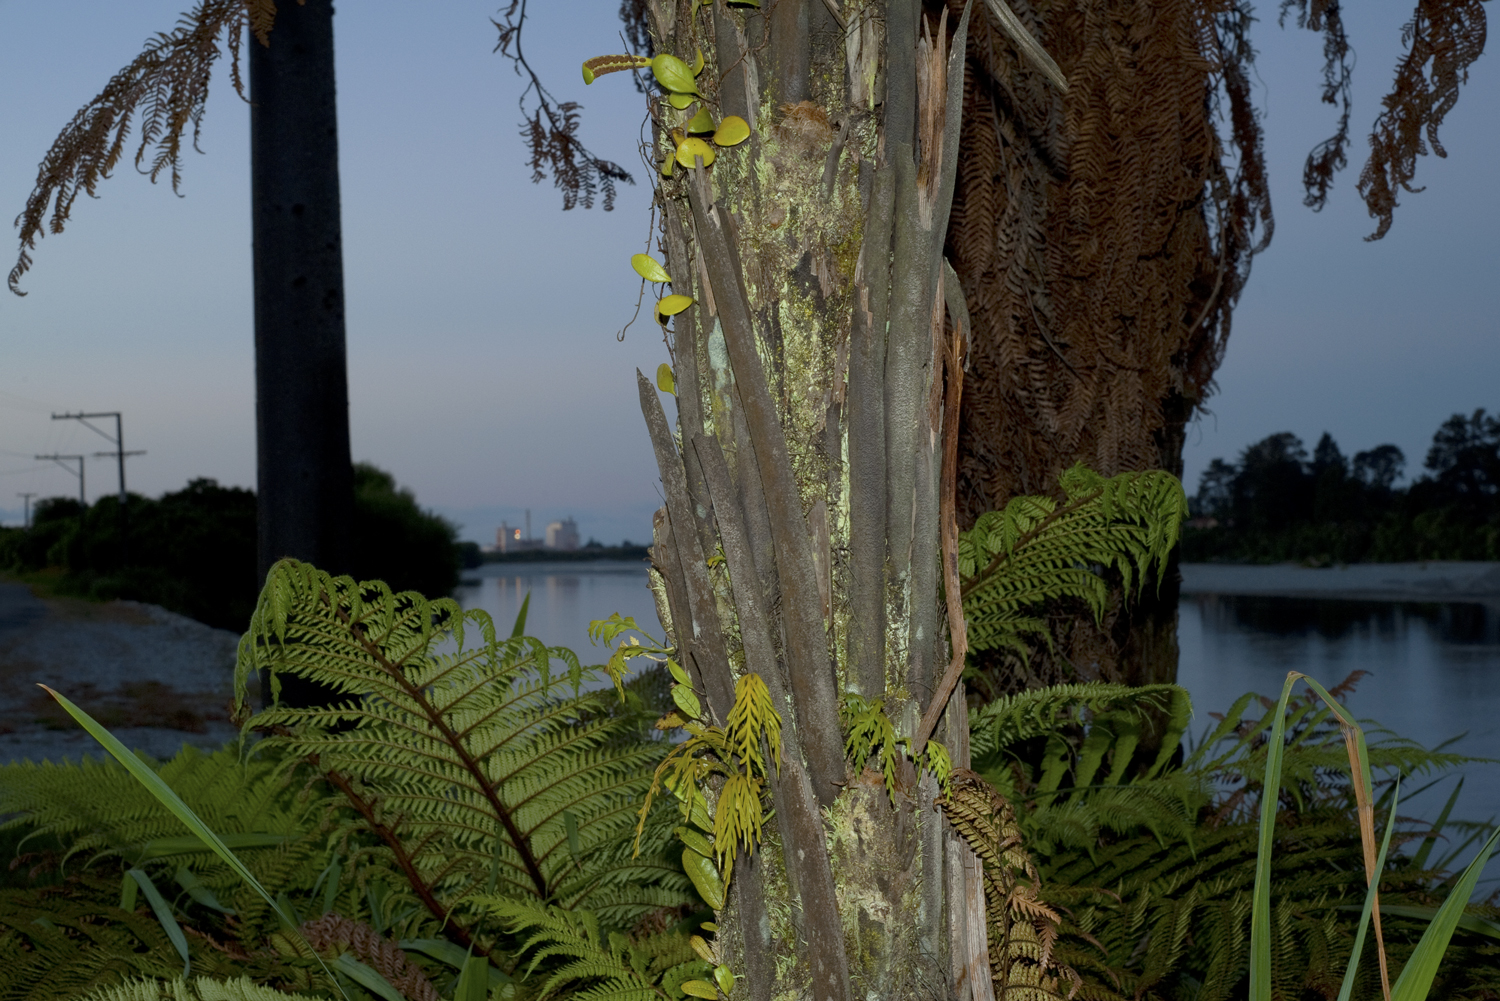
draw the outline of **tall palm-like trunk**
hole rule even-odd
[[[258,573],[262,580],[275,560],[291,556],[337,574],[347,571],[353,488],[349,437],[332,0],[307,0],[306,4],[280,4],[267,46],[251,42],[250,53],[253,269],[255,332],[258,510]],[[320,693],[286,690],[282,698],[303,705]]]
[[[949,665],[949,617],[942,606],[941,536],[956,524],[942,478],[952,470],[959,367],[945,362],[963,341],[964,300],[942,255],[958,151],[967,17],[925,14],[917,0],[868,0],[839,6],[843,27],[823,0],[778,0],[760,12],[691,0],[647,0],[656,51],[708,62],[696,82],[714,116],[741,115],[752,128],[748,142],[720,151],[712,167],[676,170],[659,184],[661,239],[674,291],[696,302],[671,320],[677,427],[671,430],[657,390],[642,376],[641,397],[667,500],[656,521],[653,581],[663,618],[709,714],[722,723],[730,711],[737,676],[754,671],[768,683],[788,749],[770,790],[776,818],[761,849],[737,865],[720,932],[748,997],[986,997],[989,984],[979,867],[937,808],[937,784],[904,765],[891,798],[879,772],[846,760],[839,708],[843,692],[879,701],[901,735],[912,738],[930,711],[955,764],[967,763],[967,723],[961,694],[948,704],[938,684]],[[657,100],[652,108],[659,141],[686,115]]]

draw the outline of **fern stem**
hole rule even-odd
[[[976,589],[981,586],[997,571],[1004,561],[1019,551],[1034,538],[1061,518],[1078,510],[1102,494],[1102,487],[1076,498],[1067,504],[1056,509],[1041,520],[1030,530],[1022,534],[1008,550],[996,553],[986,568],[966,582],[961,589],[961,596],[966,598]]]
[[[335,615],[346,624],[363,648],[404,690],[458,756],[463,767],[470,774],[509,836],[540,898],[544,901],[550,899],[550,889],[526,837],[520,830],[510,812],[499,799],[483,771],[458,734],[450,727],[440,711],[433,707],[423,690],[411,682],[402,669],[385,658],[378,644],[368,638],[362,624],[353,622],[344,608],[334,607]],[[331,596],[324,596],[332,603]]]
[[[348,777],[333,769],[320,769],[318,755],[311,755],[309,760],[364,819],[370,830],[389,847],[411,886],[430,913],[442,923],[442,927],[457,944],[490,961],[490,951],[477,943],[466,928],[452,920],[450,912],[436,897],[432,889],[422,878],[399,836],[388,826],[377,819],[373,804],[361,797],[354,789]]]

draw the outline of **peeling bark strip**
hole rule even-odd
[[[659,185],[663,239],[674,294],[691,295],[695,305],[675,315],[669,336],[677,385],[677,429],[670,428],[656,389],[638,372],[639,393],[664,488],[654,556],[674,623],[673,637],[717,719],[726,718],[736,677],[756,672],[782,718],[783,765],[767,777],[774,818],[765,839],[733,876],[715,947],[751,996],[846,1001],[861,997],[992,999],[981,872],[938,808],[938,784],[903,761],[895,795],[863,762],[847,762],[839,708],[845,690],[877,702],[903,736],[943,740],[959,767],[968,763],[966,712],[943,668],[963,661],[963,624],[953,571],[960,346],[969,335],[956,276],[942,258],[956,171],[969,12],[926,14],[917,0],[781,0],[761,11],[676,0],[645,0],[658,50],[691,62],[702,49],[701,102],[681,111],[653,102],[654,136],[666,156],[671,133],[702,107],[714,118],[737,113],[752,125],[746,142],[718,150],[712,166],[679,167]]]
[[[692,654],[711,713],[721,725],[733,703],[733,682],[721,633],[712,585],[708,577],[706,559],[694,536],[696,527],[682,462],[677,454],[655,387],[637,370],[641,406],[652,441],[661,475],[678,556],[678,571],[685,586],[691,620],[679,626],[679,631],[685,626],[693,638]]]
[[[838,716],[838,699],[820,603],[811,539],[779,414],[771,397],[759,353],[728,215],[708,199],[707,179],[699,174],[688,196],[724,330],[726,343],[764,484],[781,593],[791,682],[813,788],[824,806],[832,803],[844,778],[844,756]]]

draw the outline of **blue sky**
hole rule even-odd
[[[638,323],[620,344],[613,335],[633,312],[637,285],[627,260],[648,238],[647,188],[623,188],[616,211],[563,211],[551,185],[531,186],[514,105],[522,84],[493,49],[490,3],[397,4],[343,3],[336,20],[352,429],[355,457],[378,463],[480,542],[530,507],[535,524],[572,514],[585,537],[646,539],[659,490],[635,395],[633,368],[652,371],[665,353],[651,323]],[[1389,441],[1402,447],[1417,472],[1434,428],[1452,412],[1499,408],[1500,197],[1492,180],[1500,152],[1493,111],[1500,106],[1500,75],[1492,55],[1480,61],[1443,135],[1450,159],[1423,158],[1417,179],[1429,190],[1405,197],[1392,233],[1380,244],[1361,241],[1372,227],[1353,190],[1367,132],[1394,67],[1408,4],[1381,2],[1349,11],[1357,61],[1354,162],[1320,215],[1301,207],[1300,176],[1304,154],[1332,128],[1335,111],[1316,102],[1322,48],[1316,36],[1261,23],[1256,35],[1277,221],[1276,239],[1255,265],[1210,409],[1189,431],[1188,489],[1207,462],[1282,429],[1313,441],[1327,429],[1349,453]],[[154,495],[201,476],[254,485],[252,346],[249,252],[248,113],[220,71],[209,103],[200,155],[188,155],[182,199],[123,166],[92,202],[81,199],[66,233],[42,240],[24,299],[0,294],[0,519],[19,522],[19,491],[71,494],[71,475],[30,459],[35,452],[93,452],[108,445],[74,422],[51,422],[53,409],[123,410],[128,447],[149,450],[129,465],[130,488]],[[67,0],[38,4],[0,1],[0,217],[21,210],[41,156],[61,126],[156,31],[171,27],[187,0],[139,0],[129,5]],[[560,98],[583,101],[587,143],[633,169],[642,107],[627,79],[607,78],[585,90],[576,68],[583,57],[620,50],[615,0],[533,1],[528,50]],[[90,498],[115,487],[112,464],[89,460]]]

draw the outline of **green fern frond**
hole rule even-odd
[[[177,980],[134,980],[108,988],[102,988],[82,997],[77,997],[74,1001],[288,1001],[315,1001],[305,995],[281,992],[257,984],[247,977],[231,980],[218,980],[207,977],[198,977],[191,981]]]
[[[615,711],[616,693],[581,689],[599,673],[584,669],[572,653],[523,636],[500,638],[488,614],[411,593],[393,594],[383,583],[336,578],[292,560],[274,566],[241,648],[236,677],[241,697],[253,672],[288,673],[332,688],[346,696],[340,705],[314,709],[268,707],[246,725],[271,732],[264,743],[290,758],[309,762],[337,789],[364,829],[379,837],[385,865],[406,875],[416,899],[440,920],[476,891],[607,911],[625,925],[676,893],[679,904],[692,900],[664,855],[671,819],[654,818],[644,831],[647,865],[622,851],[665,744],[641,741],[636,722]]]
[[[64,846],[67,856],[119,855],[134,863],[159,858],[206,862],[210,852],[197,838],[184,834],[181,823],[114,760],[102,762],[87,758],[78,763],[24,762],[0,767],[0,816],[8,817],[0,829],[26,826]],[[233,745],[208,754],[186,745],[180,753],[157,769],[160,775],[198,815],[242,850],[271,848],[295,839],[317,823],[320,804],[286,783],[276,759],[258,755],[242,761]]]
[[[888,796],[895,801],[898,768],[904,748],[910,743],[908,738],[898,737],[892,720],[883,712],[884,700],[865,701],[858,693],[845,692],[840,704],[841,723],[845,732],[845,754],[860,768],[867,759],[878,755]]]
[[[1173,722],[1184,727],[1191,710],[1185,691],[1176,685],[1162,684],[1135,687],[1117,684],[1095,682],[1049,686],[1045,688],[1025,690],[999,698],[970,713],[972,751],[976,757],[991,753],[1003,747],[1055,732],[1061,724],[1084,722],[1087,715],[1111,711],[1125,711],[1137,716],[1147,711],[1170,711]]]
[[[59,884],[35,888],[0,890],[0,997],[10,1001],[73,998],[135,978],[168,980],[181,976],[184,961],[149,908],[127,910],[115,905],[121,895],[118,872],[107,875],[73,874]],[[262,981],[311,983],[310,965],[261,954],[234,957],[209,943],[209,937],[194,930],[187,938],[193,970],[216,976],[250,975]]]
[[[550,971],[539,987],[539,1000],[564,994],[570,997],[630,1001],[672,997],[663,981],[670,975],[678,981],[707,974],[712,965],[694,956],[685,936],[665,934],[639,941],[622,933],[606,933],[593,913],[579,909],[571,910],[481,894],[474,899],[475,905],[499,917],[512,933],[525,938],[516,954],[530,960],[528,975],[545,965]]]
[[[737,680],[734,702],[725,725],[725,739],[730,750],[740,758],[750,772],[765,776],[769,770],[761,750],[762,740],[768,746],[772,761],[779,770],[781,749],[781,718],[774,708],[769,691],[763,679],[755,672],[747,672]]]
[[[1271,716],[1253,696],[1242,698],[1205,738],[1172,763],[1188,718],[1187,700],[1169,688],[1136,694],[1093,684],[1027,692],[974,712],[975,761],[1018,807],[1016,825],[1043,878],[1041,899],[1065,916],[1055,954],[1088,980],[1079,997],[1098,991],[1148,998],[1192,997],[1204,1001],[1242,997],[1248,960],[1248,918],[1256,864],[1256,822]],[[1273,931],[1285,997],[1303,996],[1329,983],[1336,995],[1364,891],[1363,860],[1339,721],[1309,701],[1295,706],[1287,733],[1281,796],[1288,823],[1278,828],[1272,886],[1278,887]],[[1439,772],[1465,759],[1375,732],[1368,749],[1376,774]],[[1500,944],[1477,940],[1461,945],[1473,962],[1457,962],[1452,997],[1481,998],[1500,985],[1485,949],[1500,955]],[[1442,876],[1396,861],[1382,886],[1382,903],[1443,897]],[[1394,970],[1409,956],[1422,928],[1417,921],[1406,928],[1391,915],[1385,925]],[[1134,753],[1145,725],[1153,720],[1164,728],[1163,748],[1149,761]],[[1379,982],[1369,981],[1360,996],[1378,996]]]
[[[1097,619],[1108,609],[1109,585],[1100,570],[1118,572],[1127,594],[1142,587],[1153,564],[1160,579],[1188,508],[1180,482],[1165,472],[1125,473],[1106,479],[1078,464],[1061,476],[1064,501],[1038,496],[1014,497],[1003,510],[981,515],[972,529],[959,535],[958,558],[969,647],[973,651],[1005,647],[1025,652],[1023,636],[1049,636],[1042,621],[1028,612],[1047,602],[1071,597],[1085,602]]]

